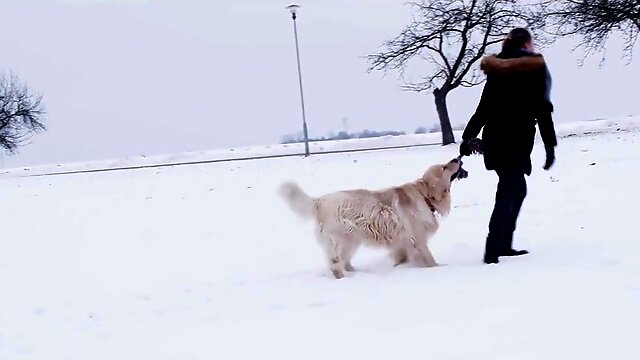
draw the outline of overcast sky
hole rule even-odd
[[[123,157],[129,155],[166,153],[278,142],[283,134],[297,132],[302,128],[292,23],[285,6],[290,2],[278,0],[153,1],[149,0],[0,0],[0,71],[12,70],[35,91],[43,94],[47,112],[48,131],[36,137],[15,156],[3,160],[5,167]],[[366,128],[413,131],[418,126],[432,126],[437,120],[432,94],[401,92],[395,74],[366,73],[367,63],[363,56],[375,51],[383,41],[396,35],[409,18],[410,10],[403,0],[298,0],[301,5],[298,21],[307,116],[311,137],[342,130],[342,118],[347,116],[350,132]],[[630,79],[640,79],[640,65],[637,60],[629,65],[619,59],[619,47],[611,48],[606,65],[600,69],[596,57],[580,69],[576,62],[582,53],[570,53],[572,43],[566,41],[544,51],[554,78],[553,99],[556,106],[555,120],[559,122],[640,113],[636,84]],[[475,108],[481,88],[457,90],[448,100],[453,124],[465,123]]]

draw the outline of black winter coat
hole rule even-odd
[[[528,52],[523,49],[485,57],[481,63],[481,69],[486,73],[487,78],[480,101],[475,112],[469,121],[463,133],[463,140],[474,138],[483,130],[482,136],[485,167],[489,170],[517,170],[530,175],[532,170],[531,155],[535,140],[537,122],[545,148],[556,147],[557,141],[552,116],[553,106],[550,100],[551,77],[542,55]]]

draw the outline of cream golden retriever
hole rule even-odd
[[[360,245],[388,248],[396,266],[409,261],[421,267],[438,266],[426,242],[437,232],[439,225],[439,216],[446,216],[450,213],[451,201],[450,191],[452,182],[462,170],[460,159],[453,159],[447,163],[434,165],[428,168],[421,178],[401,185],[380,190],[358,189],[334,192],[318,197],[310,197],[294,182],[286,182],[280,186],[279,193],[294,212],[305,219],[312,219],[315,223],[315,236],[325,251],[330,269],[336,279],[344,278],[346,271],[355,271],[350,260]]]

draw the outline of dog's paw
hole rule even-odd
[[[344,272],[342,270],[332,269],[331,271],[334,277],[339,280],[340,279],[344,278],[345,276]]]
[[[422,260],[416,259],[418,260],[414,261],[414,265],[419,268],[430,268],[438,266],[438,264],[437,263],[426,260]]]

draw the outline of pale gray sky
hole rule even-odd
[[[289,14],[284,8],[291,1],[271,0],[152,1],[138,0],[0,0],[2,23],[0,34],[0,71],[13,70],[36,91],[43,93],[47,111],[48,131],[37,137],[17,155],[4,160],[5,167],[123,157],[130,155],[166,153],[278,142],[283,134],[299,132],[301,120],[292,25]],[[307,113],[310,135],[317,136],[342,129],[342,117],[348,117],[350,130],[373,129],[394,129],[410,131],[421,125],[429,127],[437,121],[432,95],[401,92],[394,72],[383,78],[381,73],[367,74],[365,56],[400,31],[410,14],[404,0],[298,0],[301,5],[298,22]],[[560,122],[640,113],[635,80],[640,79],[640,67],[636,61],[627,66],[619,58],[619,47],[611,48],[605,68],[599,69],[596,57],[580,68],[575,64],[581,53],[570,53],[571,42],[564,42],[544,51],[554,77],[553,99],[556,107],[555,119]],[[475,108],[481,88],[457,90],[448,100],[453,124],[465,123]]]

